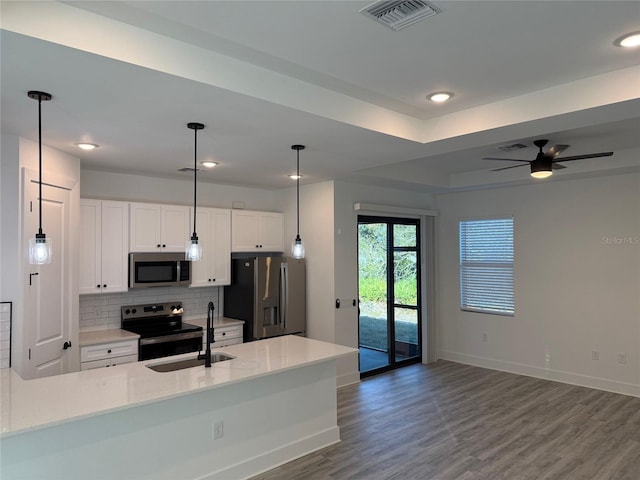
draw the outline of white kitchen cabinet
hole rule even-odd
[[[214,341],[211,345],[211,349],[229,346],[243,343],[243,323],[236,323],[231,325],[218,325],[214,324]],[[206,350],[206,322],[204,328],[202,352]]]
[[[189,207],[185,206],[142,203],[130,203],[130,252],[181,252],[185,250],[186,241],[190,239],[191,235],[189,224]]]
[[[138,362],[138,340],[127,340],[125,341],[115,341],[107,343],[97,344],[82,346],[80,352],[81,370],[85,370],[113,366],[126,363]]]
[[[202,259],[191,264],[192,272],[191,287],[230,285],[231,243],[231,211],[227,209],[208,208],[198,207],[196,228],[202,250]],[[190,217],[190,224],[193,225],[193,208],[191,208]]]
[[[123,292],[128,290],[128,269],[129,221],[129,204],[126,202],[80,199],[80,211],[79,234],[81,247],[79,251],[79,294],[85,294]]]
[[[280,252],[284,251],[284,232],[283,217],[282,213],[239,210],[232,210],[232,252],[239,252],[255,251],[276,252]]]

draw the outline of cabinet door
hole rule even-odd
[[[136,203],[130,203],[130,252],[156,252],[161,250],[161,206],[156,204]]]
[[[189,226],[189,207],[184,206],[162,205],[161,238],[162,250],[169,252],[185,252],[186,243],[190,238],[193,230]]]
[[[258,229],[260,236],[260,240],[261,250],[266,251],[280,252],[284,251],[283,217],[281,213],[260,212],[258,219]]]
[[[128,275],[129,227],[128,202],[102,201],[102,228],[101,255],[102,265],[101,269],[102,275],[102,291],[110,293],[115,292],[123,292],[128,290]]]
[[[202,249],[202,256],[201,260],[191,263],[191,287],[211,286],[213,258],[215,254],[215,243],[212,238],[212,224],[213,218],[212,213],[212,209],[204,208],[197,208],[196,226],[200,244]],[[191,223],[193,222],[193,208],[191,208]]]
[[[79,239],[79,244],[81,247],[79,250],[79,294],[91,294],[100,293],[101,289],[102,270],[101,253],[102,246],[101,237],[101,201],[97,200],[81,199],[80,204]]]
[[[192,263],[192,278],[191,287],[211,286],[230,285],[230,249],[231,239],[230,235],[231,225],[231,211],[226,209],[206,208],[197,208],[197,231],[202,251],[202,260]],[[191,223],[193,218],[193,209],[191,209]]]
[[[211,260],[212,266],[212,284],[217,286],[224,285],[230,285],[231,281],[230,273],[231,265],[231,211],[224,209],[212,209],[213,224],[213,229],[212,236],[215,242],[213,253]]]
[[[232,210],[232,221],[231,225],[232,231],[232,251],[236,252],[251,251],[259,250],[258,227],[258,212],[239,210]]]

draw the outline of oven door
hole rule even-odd
[[[154,337],[144,338],[140,339],[139,348],[139,360],[146,360],[180,354],[200,351],[202,347],[203,331],[191,332]]]

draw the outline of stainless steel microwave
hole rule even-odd
[[[185,286],[191,284],[191,262],[185,259],[185,253],[129,253],[129,288],[141,288],[167,286]]]

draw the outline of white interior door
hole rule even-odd
[[[52,260],[50,264],[42,265],[29,265],[27,256],[25,269],[24,322],[26,367],[23,375],[28,378],[36,378],[70,372],[69,351],[62,348],[64,343],[70,340],[72,315],[69,297],[71,276],[68,270],[71,263],[69,258],[70,204],[70,193],[67,189],[43,185],[42,192],[43,196],[42,205],[43,231],[52,241]],[[29,240],[38,231],[38,184],[26,176],[23,241],[24,251],[28,251]]]

